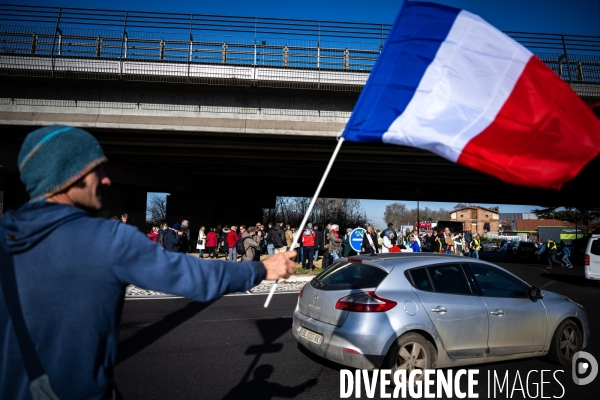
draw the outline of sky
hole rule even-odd
[[[128,10],[172,12],[237,16],[247,16],[380,23],[392,24],[404,0],[287,0],[223,0],[219,1],[149,0],[104,0],[100,3],[82,0],[12,0],[13,4]],[[600,0],[571,0],[566,2],[557,0],[436,0],[437,3],[464,9],[478,15],[501,30],[510,31],[587,35],[600,36]],[[363,206],[369,218],[377,224],[383,224],[382,216],[386,206],[394,201],[363,200]],[[526,205],[500,205],[500,212],[530,212],[536,206]],[[421,202],[421,207],[452,209],[456,203],[443,203]],[[416,202],[397,200],[412,208],[416,208]],[[496,206],[497,204],[479,204],[483,206]],[[464,199],[464,203],[469,203],[469,199]]]
[[[380,228],[385,227],[387,223],[383,218],[386,205],[394,203],[396,201],[380,200],[361,200],[361,203],[366,212],[368,217],[376,228]],[[477,205],[488,208],[495,207],[499,207],[499,213],[531,213],[532,209],[540,208],[540,206],[530,205],[509,205],[499,204],[477,203]],[[422,209],[428,207],[433,210],[445,209],[446,210],[451,210],[458,204],[455,202],[431,202],[419,201],[419,208]],[[417,209],[417,201],[412,201],[398,200],[397,202],[406,205],[408,209]],[[471,204],[468,200],[465,204]]]
[[[402,4],[403,0],[285,0],[223,0],[219,1],[159,0],[104,0],[100,2],[79,0],[8,0],[5,3],[36,5],[124,10],[154,11],[226,15],[328,20],[341,21],[386,23],[392,23]],[[572,0],[568,1],[550,0],[437,0],[433,2],[464,9],[479,15],[493,25],[502,30],[515,31],[592,35],[600,36],[600,24],[597,19],[600,14],[600,0]]]

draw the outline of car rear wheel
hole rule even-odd
[[[573,355],[581,349],[582,343],[581,333],[577,325],[571,320],[565,320],[557,328],[553,336],[548,356],[551,362],[564,366],[571,366]]]
[[[398,338],[391,348],[387,358],[387,367],[391,369],[392,375],[398,370],[406,370],[407,379],[412,370],[420,370],[424,372],[425,369],[434,369],[437,361],[437,352],[434,345],[422,335],[415,333],[408,333]],[[416,378],[422,381],[423,373]]]

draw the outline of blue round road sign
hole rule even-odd
[[[361,252],[362,248],[362,243],[363,237],[366,231],[364,228],[356,228],[351,232],[350,237],[350,245],[352,249],[359,253]]]

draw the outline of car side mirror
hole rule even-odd
[[[541,289],[537,287],[533,286],[530,290],[530,298],[533,299],[540,299],[544,298],[544,295]]]

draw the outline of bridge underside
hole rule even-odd
[[[0,106],[0,191],[4,190],[4,209],[11,208],[26,200],[18,183],[16,160],[19,147],[27,133],[36,127],[53,123],[68,123],[86,128],[98,138],[110,161],[108,170],[115,185],[112,205],[107,212],[134,208],[143,214],[142,195],[149,191],[174,193],[170,206],[178,215],[189,215],[192,208],[211,209],[207,224],[221,222],[225,204],[243,219],[261,218],[258,211],[247,214],[237,204],[247,204],[258,210],[262,207],[273,207],[275,196],[312,196],[336,145],[335,136],[344,125],[358,93],[262,88],[229,88],[220,86],[155,84],[150,88],[130,83],[83,83],[64,79],[38,80],[11,77],[2,79],[2,98],[13,99],[13,104]],[[596,158],[571,182],[560,191],[533,189],[507,184],[485,174],[457,165],[427,151],[406,147],[378,144],[360,144],[345,142],[322,191],[321,197],[511,204],[598,206],[590,191],[600,172],[600,158]],[[115,101],[115,93],[129,93],[129,101],[136,104],[135,93],[147,100],[144,91],[154,93],[154,101],[169,106],[192,104],[191,98],[202,97],[205,105],[238,107],[220,115],[195,113],[172,114],[169,109],[140,111],[140,103],[137,110],[102,113],[96,110],[92,121],[89,109],[66,106],[61,109],[44,106],[44,101],[67,101],[64,96],[71,96],[71,101]],[[258,103],[284,111],[267,115]],[[127,198],[136,198],[136,206],[127,206]],[[255,114],[247,115],[241,110],[258,109]],[[20,105],[15,102],[16,98],[28,100]],[[171,100],[171,93],[177,93],[177,100]]]

